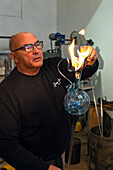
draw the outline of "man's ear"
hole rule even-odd
[[[13,52],[10,53],[10,58],[12,58],[16,64],[18,62],[18,58],[17,60],[15,53]]]

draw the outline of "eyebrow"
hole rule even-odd
[[[22,46],[30,45],[34,45],[34,44],[39,42],[39,40],[38,40],[33,44],[25,44]]]

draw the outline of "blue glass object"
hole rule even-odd
[[[84,114],[88,111],[90,104],[90,99],[87,93],[84,91],[80,89],[79,88],[81,77],[82,72],[81,72],[82,70],[85,66],[85,60],[83,64],[83,65],[80,69],[76,71],[72,69],[71,64],[69,59],[66,59],[68,63],[67,70],[70,72],[75,72],[75,87],[73,87],[73,84],[69,78],[68,80],[68,76],[67,78],[60,70],[59,67],[60,63],[65,59],[62,59],[58,64],[58,70],[61,75],[70,83],[67,87],[67,92],[64,98],[64,108],[68,113],[72,115],[76,115],[79,116]]]
[[[85,91],[77,89],[69,89],[69,90],[65,96],[64,101],[64,107],[67,112],[72,115],[78,115],[78,116],[83,114],[87,112],[89,108],[90,104],[90,99],[88,95]]]

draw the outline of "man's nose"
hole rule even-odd
[[[34,44],[34,47],[33,52],[38,52],[39,50],[39,48],[38,50]]]

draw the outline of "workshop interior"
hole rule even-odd
[[[113,70],[112,63],[113,59],[112,42],[112,33],[113,23],[110,22],[113,15],[112,7],[113,3],[112,0],[95,0],[95,3],[91,0],[77,1],[57,0],[54,2],[50,0],[46,2],[39,0],[39,2],[34,0],[32,2],[27,2],[25,7],[25,1],[16,2],[12,0],[12,2],[0,0],[1,4],[2,2],[4,7],[0,7],[0,20],[2,24],[0,31],[0,82],[6,78],[15,67],[14,61],[10,57],[10,51],[8,45],[11,38],[16,32],[27,31],[35,33],[39,37],[43,44],[43,55],[44,59],[53,58],[57,56],[63,59],[60,61],[66,60],[69,62],[68,71],[73,71],[72,67],[70,67],[71,55],[69,49],[74,40],[74,54],[79,59],[80,51],[80,47],[85,46],[93,46],[96,50],[98,55],[99,67],[97,72],[91,77],[84,80],[80,81],[80,75],[85,66],[85,59],[82,65],[82,69],[79,73],[75,69],[75,78],[78,80],[77,84],[70,82],[70,86],[67,87],[69,92],[64,101],[64,106],[67,112],[72,115],[73,118],[70,144],[68,146],[66,151],[63,155],[64,170],[108,170],[113,169],[113,128],[113,76],[112,72]],[[0,170],[16,170],[1,158],[0,159]],[[68,107],[73,97],[73,102],[78,104],[75,110],[73,110],[73,107]],[[68,79],[60,70],[58,64],[58,71],[64,78]],[[80,99],[76,96],[82,96],[81,102],[82,104],[78,107]],[[32,18],[29,11],[30,7],[33,12]],[[74,118],[77,114],[78,118],[77,124]],[[106,17],[103,11],[108,10]],[[14,5],[16,10],[12,9],[12,5]],[[33,10],[37,8],[40,10]],[[28,23],[30,19],[31,24]],[[42,12],[42,15],[38,14]],[[34,20],[32,21],[33,16]],[[48,8],[48,10],[44,9]]]

